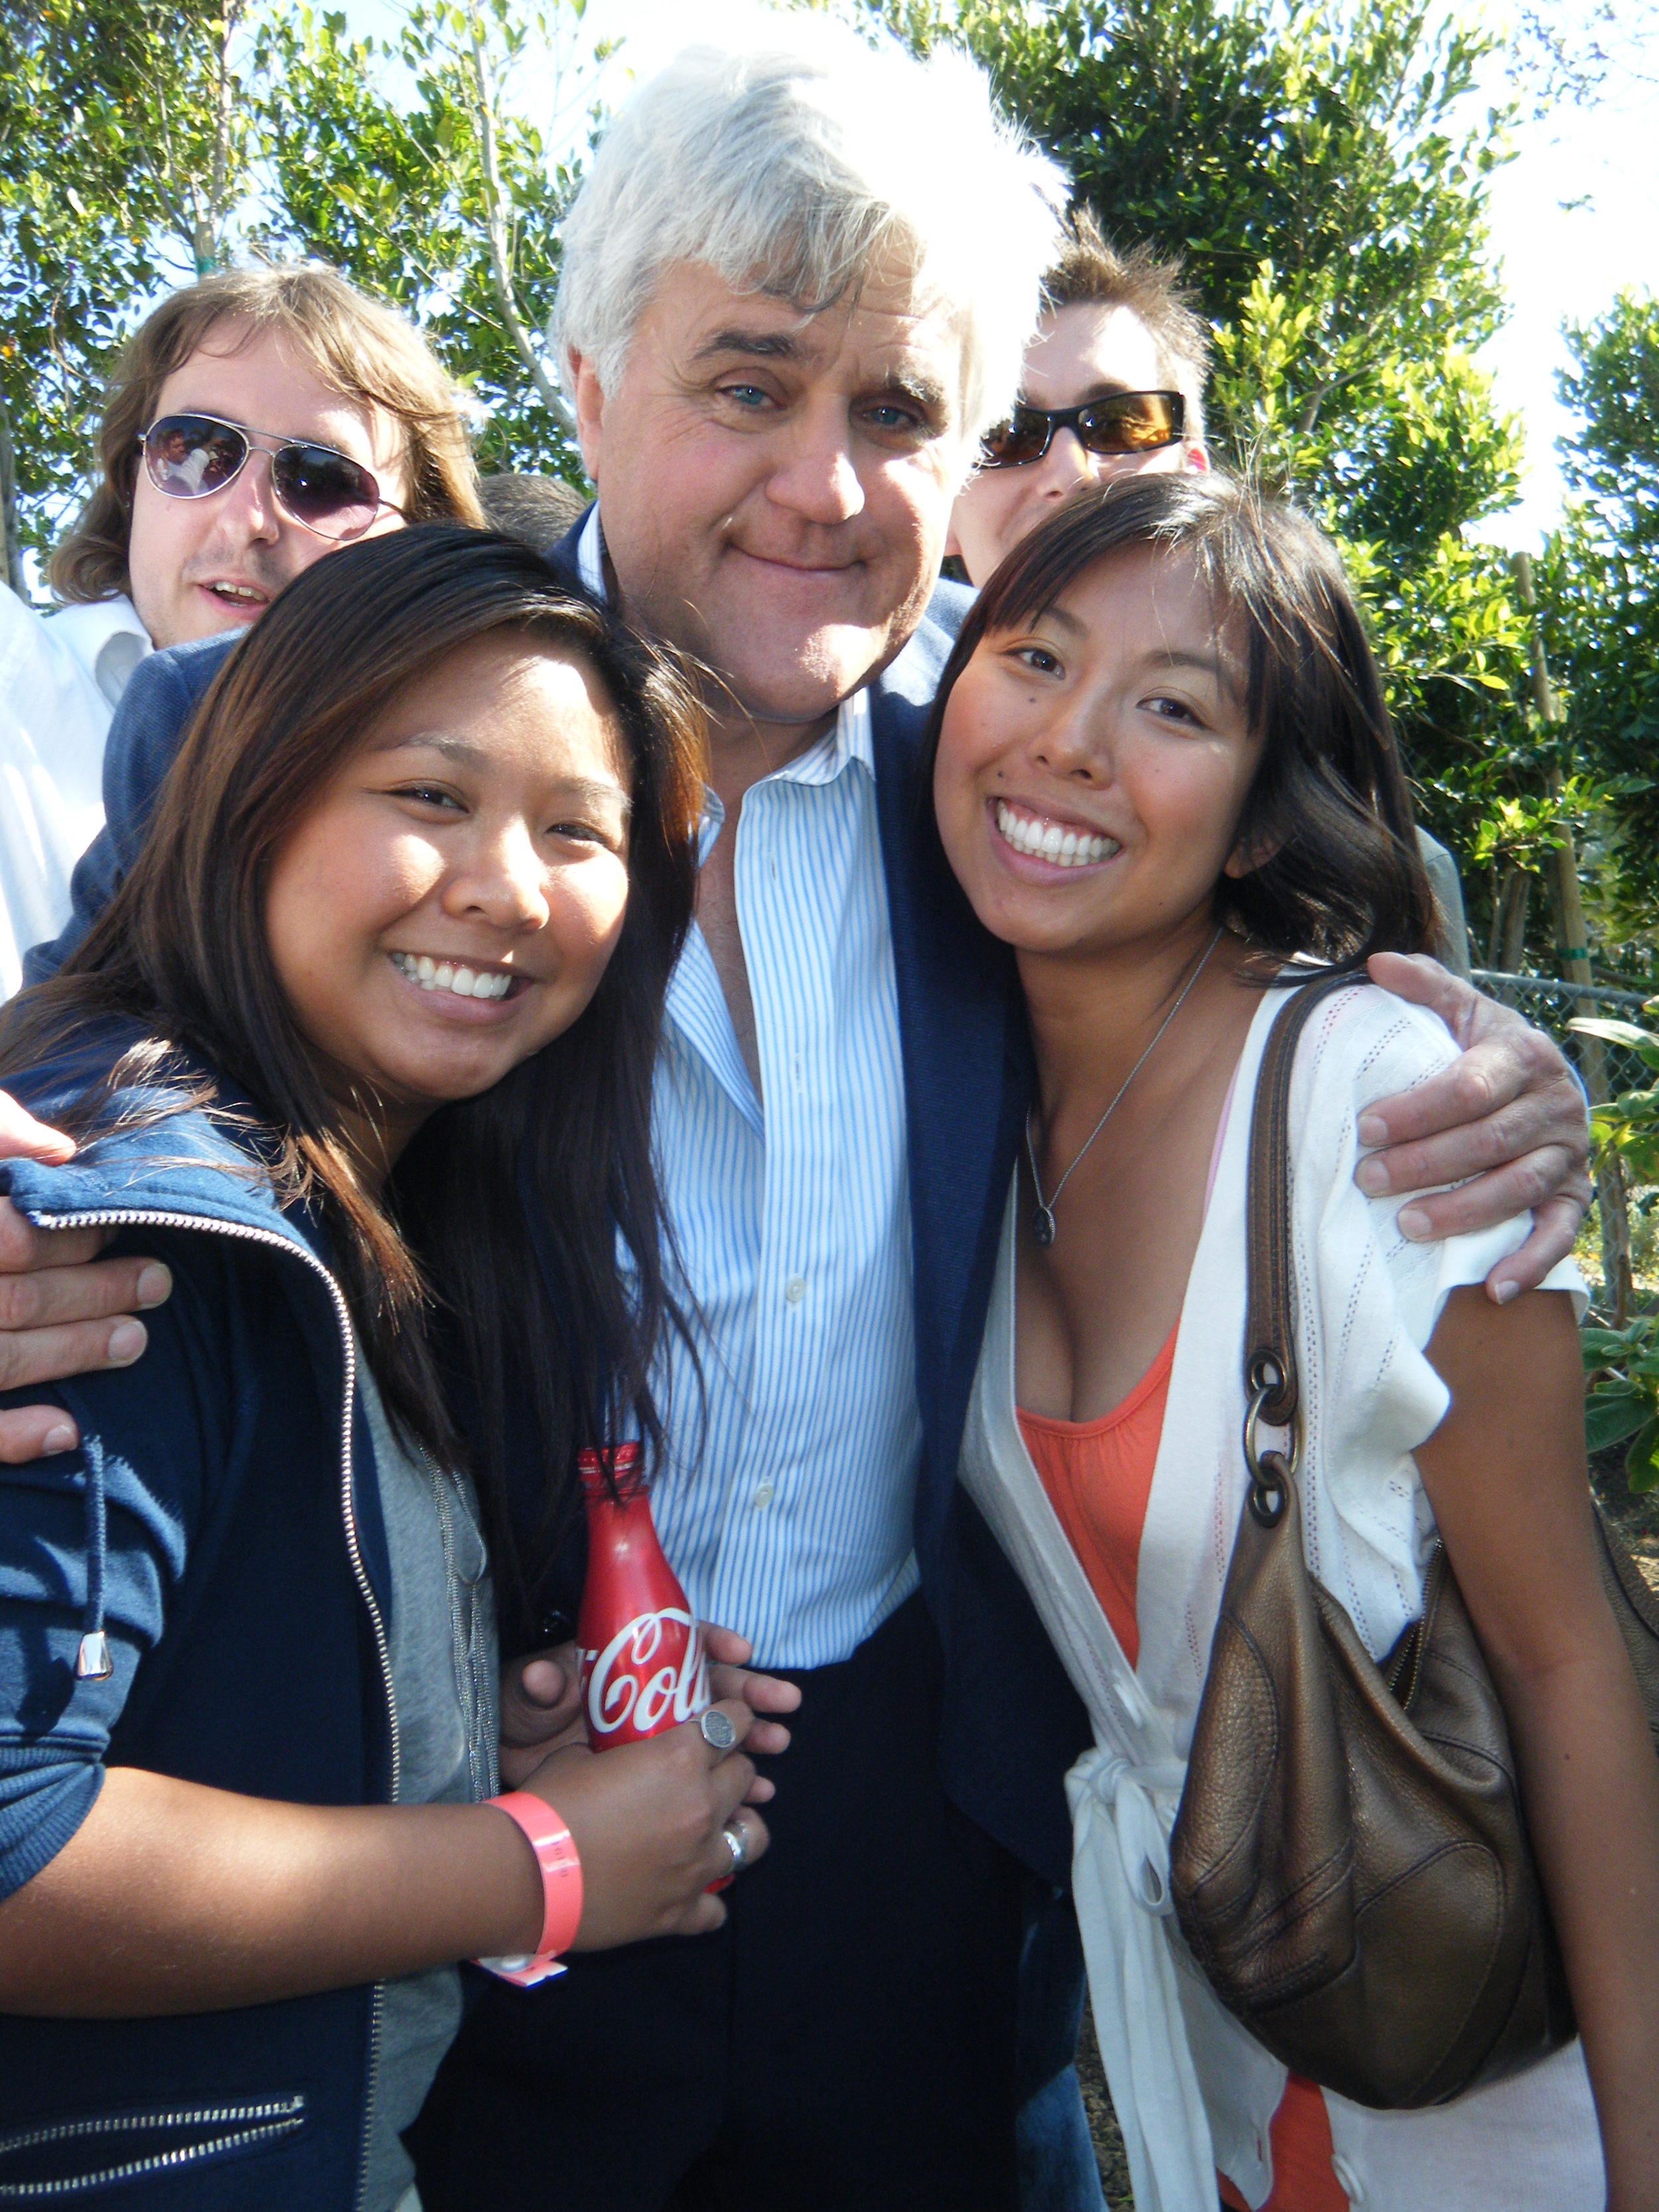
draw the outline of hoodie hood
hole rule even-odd
[[[198,1228],[285,1243],[313,1266],[326,1270],[326,1251],[317,1227],[296,1207],[286,1212],[250,1144],[193,1100],[198,1083],[212,1083],[218,1102],[233,1112],[254,1110],[196,1065],[185,1060],[167,1084],[121,1086],[107,1100],[107,1132],[94,1131],[69,1162],[56,1165],[25,1159],[0,1160],[0,1190],[34,1226],[46,1230],[81,1225]],[[7,1081],[14,1096],[48,1125],[88,1095],[145,1032],[131,1024],[88,1027],[59,1058]],[[76,1674],[82,1679],[105,1680],[113,1670],[103,1621],[107,1516],[102,1451],[96,1437],[83,1440],[86,1486],[87,1589]]]
[[[66,1164],[49,1164],[25,1159],[0,1160],[0,1189],[37,1227],[66,1227],[89,1216],[130,1216],[142,1227],[145,1215],[166,1212],[184,1223],[281,1236],[314,1258],[323,1252],[319,1232],[301,1208],[283,1209],[249,1138],[191,1099],[198,1085],[212,1087],[216,1103],[233,1115],[260,1118],[250,1102],[186,1059],[164,1083],[123,1086],[111,1095],[100,1124]],[[84,1034],[64,1054],[21,1076],[6,1076],[6,1087],[39,1119],[51,1125],[92,1092],[129,1048],[144,1041],[144,1031],[131,1024],[112,1024]]]

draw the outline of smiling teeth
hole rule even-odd
[[[443,990],[465,997],[496,1000],[505,997],[514,978],[508,974],[497,971],[476,972],[465,965],[457,966],[448,962],[436,963],[429,957],[398,952],[390,956],[393,963],[408,979],[427,990]]]
[[[1100,862],[1121,849],[1118,842],[1106,836],[1079,832],[1016,812],[1003,802],[997,803],[996,823],[1001,836],[1017,849],[1062,866],[1080,866]]]

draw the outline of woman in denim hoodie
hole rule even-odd
[[[511,1537],[516,1524],[548,1558],[569,1525],[575,1453],[630,1422],[653,1449],[661,1432],[646,1375],[654,1330],[674,1316],[663,1280],[649,1155],[650,1075],[664,986],[690,915],[700,764],[696,716],[679,678],[506,540],[434,525],[349,548],[298,579],[227,664],[197,717],[134,872],[65,970],[7,1010],[0,1064],[19,1094],[80,1140],[67,1164],[5,1164],[3,1188],[38,1228],[138,1231],[175,1280],[140,1365],[64,1384],[80,1449],[0,1471],[0,2195],[161,2207],[413,2204],[399,2137],[459,2016],[456,1961],[710,1929],[725,1916],[707,1885],[764,1846],[753,1766],[688,1727],[600,1759],[569,1746],[538,1766],[504,1816],[480,1802],[495,1790],[495,1601],[521,1649],[537,1639],[538,1593]],[[753,1723],[736,1670],[717,1670],[734,1740]]]

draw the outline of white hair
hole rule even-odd
[[[734,290],[765,292],[811,312],[842,298],[874,268],[895,261],[910,274],[917,309],[952,308],[963,336],[962,433],[974,438],[1007,411],[1018,394],[1024,350],[1038,322],[1042,274],[1057,254],[1065,174],[997,112],[986,76],[967,57],[943,46],[920,61],[886,38],[878,48],[821,17],[782,25],[776,43],[745,53],[702,45],[686,48],[612,120],[562,228],[562,267],[549,337],[567,374],[573,351],[590,361],[605,392],[617,389],[638,321],[664,269],[680,262],[705,264]]]

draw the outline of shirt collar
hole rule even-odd
[[[135,667],[155,649],[130,598],[120,596],[96,602],[72,604],[52,610],[46,617],[54,638],[62,642],[95,685],[111,708],[116,706]]]
[[[578,573],[581,584],[596,599],[603,603],[608,599],[604,575],[604,548],[598,506],[596,502],[589,509],[582,526],[576,549]]]

